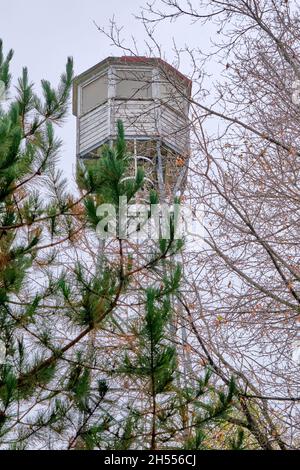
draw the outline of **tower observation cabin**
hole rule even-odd
[[[73,113],[76,117],[77,127],[77,135],[76,152],[79,163],[100,157],[102,144],[112,144],[116,138],[117,120],[123,122],[128,151],[133,155],[131,171],[134,172],[141,165],[144,169],[146,182],[149,187],[164,191],[165,195],[170,196],[182,191],[185,185],[190,152],[189,129],[189,99],[191,95],[191,81],[163,59],[131,56],[109,57],[76,77],[73,83]]]

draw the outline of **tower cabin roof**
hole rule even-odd
[[[79,85],[85,82],[102,71],[104,71],[113,65],[125,65],[134,64],[137,66],[148,66],[156,67],[168,77],[171,75],[173,79],[185,84],[188,97],[191,93],[192,81],[167,62],[160,58],[151,58],[143,56],[123,56],[121,57],[108,57],[74,78],[73,83],[73,114],[77,116],[78,85]]]

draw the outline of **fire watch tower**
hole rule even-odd
[[[132,173],[141,165],[144,169],[146,190],[154,186],[162,199],[180,194],[184,188],[188,166],[190,151],[188,114],[189,114],[189,99],[191,95],[191,81],[172,66],[161,59],[131,56],[109,57],[76,77],[73,86],[73,113],[76,117],[77,127],[77,160],[81,161],[99,158],[99,151],[103,144],[112,143],[116,137],[116,125],[118,120],[122,120],[128,149],[133,154]]]

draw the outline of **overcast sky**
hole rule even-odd
[[[52,0],[47,2],[39,0],[14,0],[8,1],[0,0],[1,9],[0,22],[0,35],[4,43],[4,51],[13,47],[15,54],[11,69],[15,80],[20,74],[23,66],[27,66],[31,80],[38,84],[41,78],[47,78],[55,85],[64,67],[67,55],[74,57],[75,74],[78,74],[110,55],[122,55],[96,28],[93,21],[102,26],[107,26],[111,17],[115,15],[118,24],[124,26],[123,35],[128,38],[134,34],[141,52],[145,49],[143,43],[145,35],[141,24],[134,19],[133,15],[138,13],[141,6],[146,4],[146,0]],[[188,42],[194,46],[198,45],[203,48],[209,45],[209,39],[206,32],[200,28],[186,28],[184,23],[180,22],[170,25],[164,24],[159,33],[159,40],[168,60],[172,63],[172,42],[173,36],[180,47]],[[66,124],[58,132],[65,143],[61,155],[61,163],[68,177],[74,174],[75,162],[75,119],[70,112]],[[181,64],[181,72],[188,73],[188,61]]]

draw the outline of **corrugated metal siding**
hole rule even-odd
[[[80,139],[79,150],[80,154],[84,153],[87,150],[96,146],[100,142],[109,136],[108,115],[108,104],[106,103],[83,115],[79,120],[79,141]]]
[[[137,101],[130,101],[114,100],[114,107],[112,115],[112,131],[115,133],[116,126],[118,118],[122,120],[124,127],[126,136],[152,136],[158,134],[158,122],[156,116],[155,104],[154,101],[145,100]]]
[[[176,149],[181,153],[184,154],[188,151],[189,141],[189,135],[188,122],[185,118],[174,111],[170,108],[162,105],[161,108],[161,135],[162,139],[172,147]]]
[[[180,153],[184,154],[188,151],[189,141],[189,132],[187,124],[187,119],[177,113],[168,106],[160,105],[155,101],[143,100],[130,101],[120,100],[111,100],[91,111],[79,118],[79,152],[81,155],[100,144],[107,139],[116,135],[116,127],[118,118],[123,121],[126,137],[131,137],[154,138],[160,135],[165,143]]]

